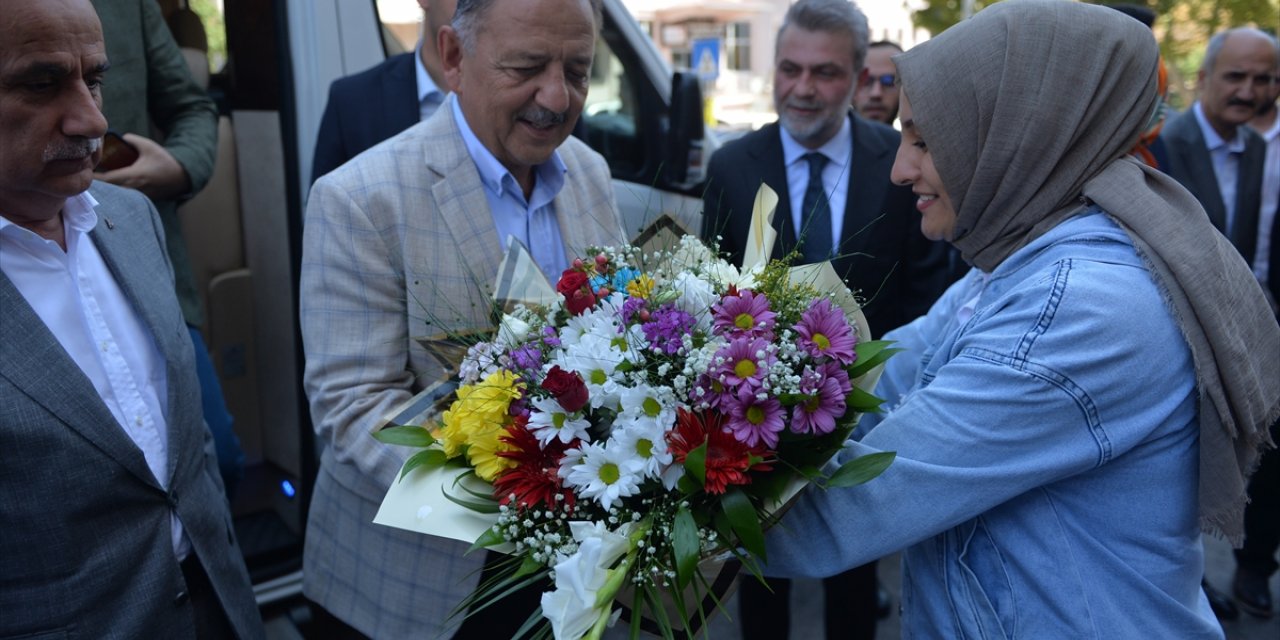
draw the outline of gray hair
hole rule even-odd
[[[466,53],[473,53],[474,45],[486,13],[499,0],[458,0],[451,24],[458,36]],[[592,9],[594,24],[598,31],[602,21],[603,0],[586,0]]]
[[[809,31],[818,31],[841,34],[846,34],[852,39],[854,72],[859,74],[864,66],[870,36],[868,22],[865,15],[852,0],[797,0],[789,9],[777,34],[778,40],[787,28],[793,26]]]
[[[1213,71],[1217,58],[1227,39],[1233,35],[1246,33],[1265,37],[1272,45],[1275,52],[1276,64],[1280,66],[1280,43],[1275,36],[1255,28],[1249,27],[1239,27],[1227,30],[1214,34],[1209,41],[1200,69],[1207,74]]]

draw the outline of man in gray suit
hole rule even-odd
[[[164,231],[154,207],[142,194],[91,180],[106,127],[101,111],[101,87],[108,64],[98,19],[88,0],[6,0],[0,27],[0,305],[0,447],[6,452],[0,481],[0,636],[127,638],[260,638],[264,632],[232,526],[209,433],[203,424],[192,347],[174,291],[173,273],[164,248]]]
[[[1163,169],[1196,196],[1216,228],[1223,232],[1246,260],[1252,262],[1255,252],[1266,146],[1258,135],[1244,126],[1257,112],[1275,74],[1277,63],[1275,49],[1265,33],[1249,28],[1238,28],[1219,33],[1211,38],[1198,77],[1200,97],[1187,111],[1171,119],[1164,127],[1160,136],[1167,148],[1169,165]]]
[[[476,585],[484,554],[462,555],[470,545],[372,524],[377,508],[410,451],[377,442],[369,431],[421,388],[448,375],[424,344],[430,337],[490,327],[490,292],[510,237],[520,240],[552,283],[588,245],[621,244],[624,236],[605,160],[570,135],[584,104],[601,10],[600,0],[460,0],[452,25],[441,30],[444,71],[451,94],[432,117],[385,141],[317,180],[310,194],[304,230],[300,302],[306,362],[304,381],[318,438],[326,445],[311,502],[304,559],[304,590],[324,628],[347,637],[446,638],[458,621],[445,621],[449,613]],[[538,604],[491,609],[469,619],[454,637],[509,638]]]

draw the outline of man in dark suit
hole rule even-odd
[[[203,422],[192,346],[174,290],[174,273],[164,249],[165,232],[155,209],[144,195],[92,180],[106,124],[101,111],[101,87],[108,64],[99,21],[89,0],[6,0],[0,27],[0,224],[0,447],[6,452],[0,484],[0,637],[261,638],[264,631],[232,525],[210,435]]]
[[[424,13],[421,36],[415,52],[396,55],[369,69],[337,80],[332,83],[316,143],[312,168],[312,182],[374,145],[427,118],[442,104],[447,91],[437,44],[438,29],[448,24],[456,9],[456,0],[417,0]]]
[[[1187,111],[1171,119],[1160,133],[1168,153],[1168,166],[1161,168],[1194,194],[1205,209],[1214,225],[1227,236],[1245,259],[1252,264],[1255,254],[1265,153],[1265,145],[1258,135],[1244,126],[1257,112],[1275,73],[1276,63],[1275,49],[1265,33],[1250,28],[1238,28],[1216,34],[1210,41],[1198,77],[1201,97]]]
[[[944,247],[923,237],[912,191],[892,185],[889,177],[900,135],[888,126],[868,121],[849,110],[863,67],[869,38],[866,17],[848,0],[801,0],[790,7],[777,40],[773,99],[780,120],[726,145],[711,157],[704,200],[704,238],[721,237],[721,247],[736,264],[742,262],[754,197],[761,183],[768,184],[780,197],[773,223],[779,234],[772,257],[779,258],[797,249],[806,263],[831,259],[837,272],[866,299],[864,310],[873,333],[879,335],[924,313],[945,287]],[[876,588],[874,562],[825,581],[827,638],[874,638],[876,623]],[[746,638],[786,638],[789,622],[787,599],[790,586],[783,580],[770,579],[771,594],[755,580],[744,580],[740,593],[742,627]]]

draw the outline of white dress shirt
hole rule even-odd
[[[1237,194],[1239,159],[1245,148],[1245,140],[1238,129],[1232,140],[1224,140],[1212,127],[1205,116],[1200,101],[1193,103],[1192,109],[1199,125],[1212,161],[1214,171],[1226,212],[1226,226],[1223,233],[1229,238],[1233,236],[1235,210]]]
[[[433,82],[422,61],[421,48],[423,43],[420,41],[415,49],[414,54],[417,93],[420,117],[420,121],[425,121],[437,110],[444,100],[446,93]]]
[[[535,185],[527,201],[521,187],[514,177],[478,139],[468,125],[457,100],[453,100],[454,115],[469,153],[478,170],[503,251],[508,250],[510,238],[515,238],[527,247],[534,260],[552,283],[556,282],[569,264],[559,227],[553,200],[565,184],[567,168],[558,152],[554,151],[548,160],[534,167]]]
[[[135,311],[88,234],[98,222],[95,199],[86,192],[68,199],[62,212],[66,248],[0,216],[0,268],[91,383],[120,426],[141,451],[157,482],[167,490],[170,479],[168,474],[167,387],[166,363],[144,322]],[[173,550],[180,561],[191,549],[176,515],[171,512]]]
[[[797,230],[803,229],[803,198],[809,182],[809,164],[803,157],[812,151],[822,153],[828,160],[822,171],[823,187],[830,204],[832,232],[835,254],[839,256],[846,205],[848,197],[850,167],[852,152],[852,140],[850,119],[846,116],[838,133],[818,149],[810,150],[802,145],[783,127],[779,126],[789,191],[793,228]]]

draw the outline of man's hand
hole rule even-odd
[[[139,154],[138,160],[126,167],[103,173],[95,173],[95,178],[120,186],[137,189],[154,201],[163,201],[171,199],[190,191],[190,180],[184,169],[163,146],[145,137],[130,133],[124,133],[123,139],[135,147]]]

